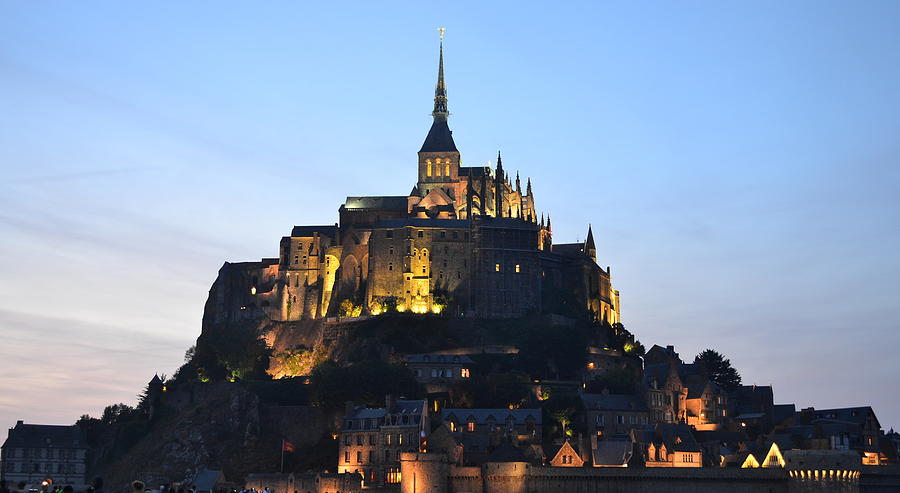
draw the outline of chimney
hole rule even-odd
[[[24,423],[24,421],[22,420],[18,420],[17,419],[16,426],[23,425]]]
[[[674,353],[674,345],[667,345],[666,348],[669,353]]]
[[[355,408],[355,405],[353,401],[346,401],[345,404],[345,409],[344,416],[349,416],[354,413],[353,412]]]
[[[393,408],[396,401],[393,395],[391,394],[386,394],[385,397],[385,407],[388,412]]]

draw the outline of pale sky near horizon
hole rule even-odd
[[[601,265],[609,265],[622,298],[623,322],[647,346],[673,344],[686,360],[708,346],[727,355],[749,384],[774,385],[776,402],[821,408],[872,405],[885,429],[900,425],[900,198],[900,3],[891,1],[490,3],[486,2],[317,2],[43,2],[0,0],[0,380],[0,428],[26,422],[64,424],[116,402],[130,403],[155,372],[172,374],[197,336],[206,295],[221,263],[277,256],[278,241],[295,224],[332,224],[346,195],[403,195],[416,181],[416,153],[428,130],[437,62],[437,27],[446,26],[445,53],[451,128],[466,165],[486,164],[502,148],[505,168],[532,177],[538,209],[552,215],[555,242],[581,241],[592,223]]]

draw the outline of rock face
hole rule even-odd
[[[189,480],[198,471],[204,469],[223,470],[227,479],[240,481],[247,473],[263,470],[277,470],[280,465],[281,440],[288,440],[297,447],[299,453],[289,457],[288,465],[294,467],[303,462],[303,454],[328,435],[329,422],[322,409],[309,406],[283,406],[266,404],[258,394],[243,383],[215,383],[186,385],[166,393],[159,403],[160,409],[146,434],[123,455],[110,463],[99,465],[94,473],[104,478],[111,492],[137,478],[151,478],[169,481]]]

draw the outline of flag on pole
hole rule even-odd
[[[282,450],[283,452],[294,453],[295,451],[295,446],[291,443],[285,440],[282,440]]]

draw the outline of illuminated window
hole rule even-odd
[[[391,445],[392,443],[392,438],[391,440],[392,435],[391,434],[387,434],[386,436],[385,434],[385,444],[387,445]]]
[[[345,451],[345,458],[344,456],[345,463],[349,463],[350,461],[350,453],[349,451]]]
[[[521,271],[520,266],[521,265],[517,264],[515,266],[515,271],[516,273],[520,273]]]
[[[462,378],[469,378],[470,376],[470,370],[467,368],[463,368],[460,370],[460,374]]]
[[[253,285],[250,289],[250,294],[252,295],[256,295],[257,291],[256,287],[254,286]]]
[[[449,425],[451,432],[455,432],[456,430],[456,425],[454,421],[450,421],[449,424]]]
[[[427,175],[428,177],[432,176],[432,165],[430,161],[427,161]]]
[[[496,272],[500,272],[501,271],[501,267],[499,263],[495,264],[495,270]]]
[[[445,176],[450,176],[450,166],[449,164],[445,164]]]
[[[393,484],[397,484],[401,482],[401,473],[399,468],[393,468],[387,468],[386,475],[386,483]]]
[[[467,424],[467,431],[472,432],[476,431],[475,430],[475,422],[473,421],[469,421]]]

